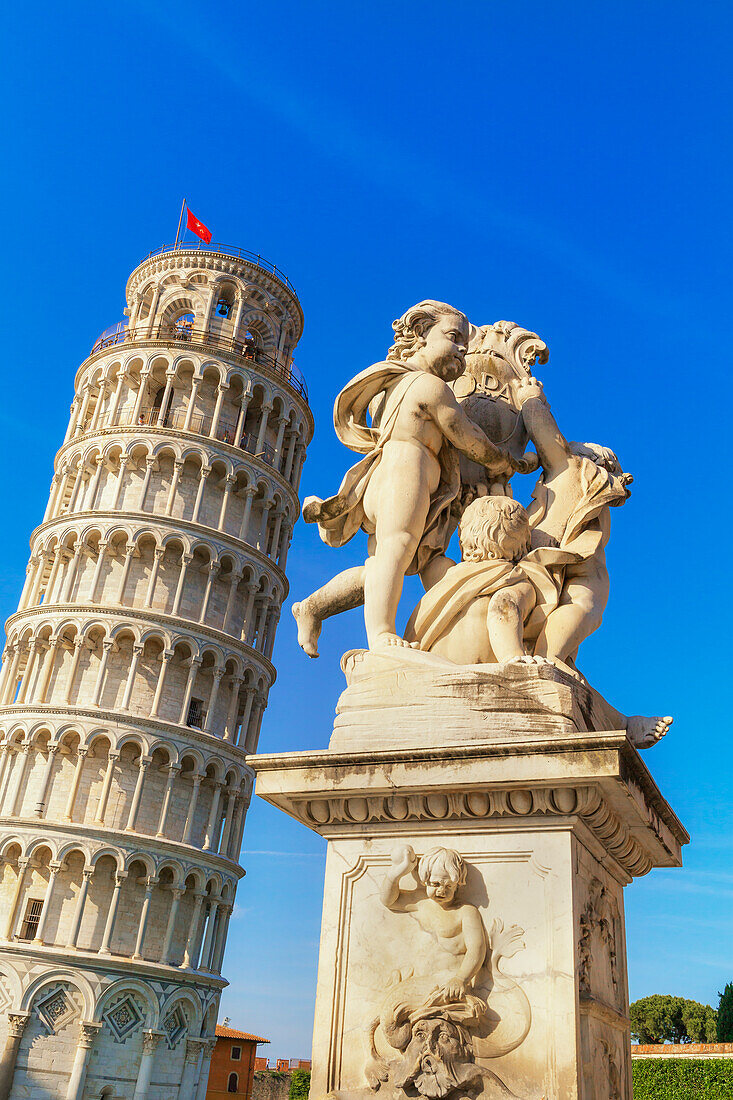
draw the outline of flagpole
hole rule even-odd
[[[186,199],[184,198],[181,209],[176,237],[174,246],[174,250],[177,249],[178,242],[179,240],[182,222],[183,214],[186,204]]]

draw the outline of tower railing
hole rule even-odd
[[[203,242],[187,243],[178,242],[177,244],[163,245],[148,254],[143,262],[155,256],[176,251],[195,251],[220,253],[242,259],[259,267],[278,278],[293,294],[297,298],[297,292],[288,278],[277,266],[260,255],[246,249],[217,242],[211,242],[207,244]]]
[[[308,399],[308,390],[304,376],[294,363],[283,365],[274,357],[253,346],[246,338],[240,338],[210,331],[205,329],[185,328],[178,328],[160,325],[148,333],[124,327],[110,333],[108,329],[94,344],[89,354],[93,355],[115,346],[160,341],[167,343],[181,342],[217,348],[232,352],[258,366],[263,366],[290,385],[307,403]]]

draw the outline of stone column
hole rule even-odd
[[[187,940],[183,959],[180,965],[180,969],[193,969],[195,960],[196,948],[201,908],[206,895],[198,891],[194,891],[194,903],[191,915]]]
[[[184,1069],[179,1089],[178,1100],[194,1100],[194,1093],[196,1077],[196,1072],[202,1050],[206,1045],[206,1040],[194,1039],[186,1039],[186,1049]]]
[[[97,591],[105,558],[105,552],[108,546],[108,541],[101,539],[98,545],[98,556],[90,590],[89,599],[91,603],[95,602]]]
[[[60,639],[53,636],[50,640],[45,662],[44,663],[41,681],[38,692],[37,702],[40,704],[45,704],[49,686],[55,662],[56,655],[60,645]]]
[[[217,921],[219,900],[210,897],[209,901],[210,907],[206,927],[206,931],[199,961],[198,969],[210,970],[211,957],[214,933]]]
[[[227,795],[227,800],[224,819],[225,823],[220,842],[218,848],[219,854],[226,854],[229,838],[231,833],[234,808],[237,797],[237,791],[229,791]]]
[[[134,832],[136,827],[136,821],[141,801],[146,773],[148,768],[152,761],[152,757],[141,754],[138,763],[138,775],[128,816],[128,820],[124,831]]]
[[[248,395],[244,394],[242,397],[235,430],[234,442],[236,446],[240,446],[246,414],[250,399]]]
[[[116,598],[116,602],[120,605],[124,605],[124,596],[132,558],[135,548],[133,544],[128,544],[125,548],[125,557],[121,576]]]
[[[5,933],[5,939],[9,942],[13,942],[20,903],[25,882],[25,878],[30,861],[28,858],[19,858],[17,861],[18,872],[14,894],[10,909],[8,921]]]
[[[165,553],[164,548],[156,548],[154,551],[154,557],[147,589],[143,605],[146,608],[151,608],[158,576],[160,565]]]
[[[66,1100],[82,1100],[89,1058],[92,1046],[103,1024],[82,1021],[80,1025],[80,1035],[77,1050],[66,1093]]]
[[[190,843],[191,832],[193,828],[195,812],[199,795],[201,782],[205,778],[203,774],[195,773],[192,778],[192,791],[183,834],[181,843],[186,844]]]
[[[219,805],[221,793],[224,784],[219,781],[213,781],[214,792],[205,835],[204,842],[202,846],[203,850],[208,850],[212,847],[218,818]]]
[[[161,964],[168,965],[174,931],[180,904],[181,897],[185,892],[185,887],[171,887],[170,889],[173,899],[169,913],[165,937],[160,960]]]
[[[227,509],[236,480],[234,476],[228,475],[225,480],[217,526],[220,531],[224,532],[225,528]]]
[[[150,372],[149,370],[142,370],[140,377],[140,383],[133,412],[132,425],[137,424],[141,413],[142,405]]]
[[[88,752],[88,748],[81,746],[78,751],[78,758],[73,780],[69,793],[67,804],[65,810],[65,819],[70,822],[73,821],[73,813],[82,774],[84,760]]]
[[[142,959],[144,943],[153,888],[158,883],[158,879],[150,876],[146,881],[146,887],[134,953],[133,952],[132,959]]]
[[[103,651],[98,671],[94,690],[90,705],[93,707],[99,707],[110,652],[117,647],[113,639],[107,639],[103,641]]]
[[[44,602],[48,603],[52,601],[54,597],[57,579],[59,572],[64,560],[63,548],[59,545],[57,545],[54,552],[54,559],[53,564],[47,585]]]
[[[108,424],[114,423],[118,414],[122,391],[123,386],[126,376],[124,371],[121,368],[118,372],[117,383],[108,418]]]
[[[161,667],[150,714],[151,719],[157,717],[168,666],[175,653],[170,650],[164,650],[162,654]]]
[[[8,1012],[8,1031],[2,1056],[0,1060],[0,1100],[9,1100],[13,1081],[17,1057],[25,1027],[30,1017],[30,1013],[20,1012]]]
[[[264,552],[269,554],[272,559],[277,561],[277,550],[283,521],[285,514],[283,509],[279,509],[275,514],[275,522],[272,533],[271,538],[265,542],[264,548]]]
[[[88,511],[94,510],[100,484],[105,461],[101,455],[94,460],[97,467],[95,475],[90,487],[89,498],[83,510]]]
[[[49,865],[49,880],[47,886],[42,909],[39,920],[35,937],[33,943],[39,945],[44,945],[44,940],[45,930],[49,915],[51,902],[58,873],[66,866],[62,863],[57,861],[51,861]]]
[[[165,516],[172,516],[173,506],[175,501],[175,497],[182,470],[184,465],[183,461],[174,461],[174,469],[165,509]]]
[[[188,713],[194,685],[198,670],[201,664],[201,658],[193,657],[190,661],[188,674],[179,721],[179,725],[186,725]]]
[[[137,510],[141,512],[145,511],[145,504],[149,488],[153,470],[157,460],[154,456],[150,456],[145,459],[146,465],[146,472],[142,484]]]
[[[248,541],[248,530],[250,522],[253,500],[256,494],[256,488],[250,486],[244,490],[245,503],[242,522],[240,528],[239,537],[240,541]]]
[[[217,391],[217,399],[212,420],[211,428],[209,434],[210,438],[216,438],[224,397],[224,395],[229,388],[229,383],[224,382],[220,382]]]
[[[3,699],[4,706],[12,704],[18,678],[18,669],[22,654],[20,643],[16,643],[13,649],[13,656],[5,688]]]
[[[199,617],[199,623],[204,624],[208,609],[208,606],[214,581],[219,572],[221,567],[219,562],[213,561],[209,565],[209,573],[202,602],[202,605]]]
[[[290,434],[286,453],[282,471],[282,474],[285,480],[289,481],[292,471],[293,463],[298,436],[294,429]]]
[[[245,690],[245,704],[242,716],[239,736],[237,740],[238,747],[245,747],[249,722],[254,699],[256,695],[256,687],[248,686]]]
[[[191,430],[191,421],[195,406],[198,389],[201,383],[202,379],[194,376],[192,380],[192,384],[191,393],[182,430],[187,431]]]
[[[191,553],[182,553],[180,569],[171,615],[175,617],[179,614],[186,574],[188,566],[194,557]]]
[[[21,687],[17,699],[17,703],[21,704],[25,703],[29,696],[29,692],[33,675],[35,669],[35,665],[40,643],[34,640],[30,643],[28,660],[24,671],[22,677]]]
[[[129,669],[124,693],[120,708],[123,711],[127,711],[129,708],[133,690],[135,678],[139,661],[144,649],[143,644],[135,643],[132,648],[132,657]]]
[[[81,651],[85,644],[84,639],[78,636],[74,642],[74,652],[68,677],[66,691],[64,698],[64,705],[70,705],[70,701],[78,668]]]
[[[174,371],[168,370],[166,373],[166,384],[157,420],[157,426],[164,426],[168,408],[168,403],[171,395],[175,373]]]
[[[222,628],[223,632],[229,632],[229,623],[231,619],[236,598],[239,583],[242,578],[242,572],[233,569],[230,573],[229,580],[230,588],[226,606]]]
[[[191,522],[195,523],[199,522],[199,516],[204,494],[206,482],[211,472],[211,468],[207,466],[202,466],[199,475],[199,483],[195,502],[191,518]]]
[[[11,778],[11,786],[7,802],[7,813],[11,816],[16,816],[19,811],[24,791],[24,779],[31,747],[30,742],[25,741],[21,743]]]
[[[281,417],[277,420],[278,426],[278,431],[274,451],[274,465],[275,469],[279,468],[282,451],[284,436],[286,428],[289,422],[287,418]]]
[[[112,503],[111,510],[115,511],[119,510],[120,503],[124,481],[125,470],[130,457],[128,454],[121,454],[119,460],[119,464],[120,462],[115,491],[115,496]]]
[[[181,770],[181,766],[176,764],[170,764],[168,767],[168,775],[156,836],[163,837],[166,835],[166,824],[169,811],[173,787],[176,778]]]
[[[120,753],[114,750],[110,750],[108,754],[108,759],[107,766],[98,802],[95,818],[95,824],[103,826],[109,798],[114,771],[115,763],[119,759]]]
[[[224,733],[224,740],[233,742],[236,730],[236,723],[239,707],[239,698],[240,688],[243,681],[243,677],[238,675],[231,676],[231,695]]]
[[[143,1052],[139,1068],[133,1100],[147,1100],[152,1077],[155,1054],[160,1041],[163,1037],[162,1033],[148,1028],[143,1034]]]
[[[99,950],[99,955],[107,955],[111,954],[111,940],[114,930],[119,905],[121,888],[124,881],[127,877],[127,872],[116,872],[114,878],[114,884],[112,897],[107,915],[102,941]]]
[[[37,605],[43,577],[48,559],[49,555],[48,551],[43,550],[39,555],[37,568],[27,606],[29,607]]]
[[[204,727],[204,732],[211,732],[215,719],[215,709],[221,682],[225,669],[218,667],[213,669],[212,676],[212,684]]]
[[[256,540],[256,548],[263,553],[266,553],[267,531],[270,511],[274,504],[274,500],[268,497],[263,501],[261,523],[259,531]]]
[[[220,974],[222,969],[223,959],[229,923],[233,909],[233,906],[222,906],[220,909],[219,927],[217,933],[213,954],[211,970],[215,973]]]
[[[60,747],[59,742],[51,740],[48,744],[48,755],[42,779],[38,800],[35,806],[34,811],[35,816],[39,818],[43,817],[47,802],[53,769],[57,753]]]
[[[69,938],[67,945],[68,948],[76,948],[82,921],[84,909],[90,881],[94,872],[93,868],[85,868],[82,873],[82,881],[77,899],[76,905]]]
[[[215,1046],[216,1039],[206,1041],[206,1046],[204,1050],[198,1083],[194,1100],[205,1100],[207,1089],[210,1064],[213,1051]]]
[[[261,453],[265,443],[268,420],[269,414],[272,410],[272,406],[268,404],[262,404],[261,417],[255,451],[256,455]]]

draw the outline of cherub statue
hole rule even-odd
[[[440,946],[456,958],[456,970],[440,989],[447,1001],[457,1001],[464,997],[485,961],[487,949],[486,932],[477,906],[457,901],[456,894],[466,879],[466,868],[461,856],[453,850],[439,847],[430,850],[418,860],[412,848],[406,844],[393,855],[393,865],[384,880],[380,895],[382,903],[392,911],[413,913],[421,927],[435,937]],[[415,868],[422,890],[401,890],[399,883],[403,876]]]
[[[449,385],[463,373],[469,333],[469,322],[462,312],[444,303],[429,300],[418,303],[393,324],[396,339],[385,360],[368,368],[351,381],[335,400],[334,429],[343,443],[366,456],[348,471],[337,494],[329,499],[307,498],[302,509],[305,522],[317,522],[322,539],[331,546],[344,546],[360,528],[368,534],[368,556],[365,566],[343,571],[315,593],[293,606],[301,646],[311,656],[317,656],[317,641],[322,619],[363,602],[369,649],[406,644],[396,631],[396,614],[405,575],[418,572],[424,580],[434,559],[443,556],[456,522],[450,507],[460,494],[459,452],[488,469],[493,491],[506,492],[506,480],[521,465],[505,449],[492,443],[461,409]]]
[[[528,999],[516,982],[500,970],[500,959],[512,956],[524,947],[522,929],[515,925],[505,929],[502,921],[495,919],[488,934],[478,908],[458,896],[466,880],[466,864],[457,851],[436,846],[419,858],[408,844],[396,849],[380,892],[381,902],[394,913],[411,914],[440,950],[433,963],[393,974],[380,1015],[372,1021],[368,1030],[369,1055],[365,1074],[370,1087],[399,1097],[402,1089],[420,1097],[465,1097],[468,1091],[488,1097],[515,1097],[514,1093],[483,1063],[516,1049],[526,1038],[532,1018]],[[388,1060],[379,1053],[376,1035],[398,1055]],[[401,879],[412,872],[418,880],[418,889],[401,887]]]
[[[407,624],[405,637],[420,648],[459,664],[504,663],[542,663],[545,658],[529,655],[524,640],[528,621],[534,612],[538,624],[557,603],[558,585],[546,568],[530,554],[531,529],[526,511],[519,502],[504,496],[484,496],[476,499],[466,508],[460,520],[459,535],[462,560],[458,565],[447,559],[443,574],[420,601]]]

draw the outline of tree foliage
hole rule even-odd
[[[289,1100],[308,1100],[311,1074],[308,1070],[296,1069],[292,1074],[289,1096]]]
[[[719,1003],[717,1017],[717,1038],[719,1042],[733,1042],[733,983],[728,982],[722,993],[719,993]]]
[[[668,994],[661,995],[657,994],[636,1001],[630,1007],[632,1037],[642,1044],[705,1042],[715,1042],[717,1037],[717,1013],[711,1006]]]

